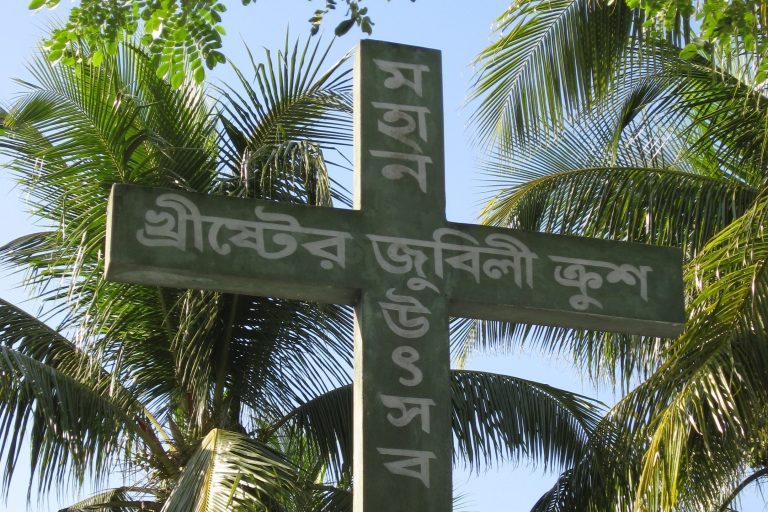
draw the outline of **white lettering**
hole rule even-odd
[[[398,410],[400,414],[396,417],[391,413],[387,413],[387,418],[390,423],[397,427],[404,427],[417,417],[421,418],[420,425],[422,431],[428,434],[430,433],[430,411],[429,407],[436,405],[432,399],[424,398],[417,398],[385,395],[381,394],[380,397],[385,407]]]
[[[554,272],[555,281],[564,286],[575,287],[579,289],[580,293],[570,297],[569,302],[572,308],[581,311],[587,310],[591,305],[603,309],[602,304],[596,299],[588,295],[590,289],[594,290],[599,289],[603,286],[604,280],[603,276],[595,270],[589,271],[587,267],[594,269],[610,269],[604,279],[609,283],[613,284],[621,282],[631,286],[639,284],[641,298],[647,302],[647,275],[653,268],[649,266],[636,267],[628,264],[614,264],[606,261],[581,259],[558,256],[548,256],[553,262],[566,264],[556,266]]]
[[[397,140],[402,143],[412,148],[419,153],[423,153],[420,144],[408,136],[416,131],[422,141],[427,142],[427,137],[426,114],[431,113],[427,107],[406,105],[378,102],[371,102],[374,108],[386,111],[378,122],[378,131]]]
[[[148,210],[145,214],[145,226],[136,232],[137,240],[143,245],[151,247],[164,246],[171,246],[185,252],[187,248],[187,223],[192,222],[193,247],[199,251],[203,251],[202,230],[202,216],[194,203],[181,195],[170,193],[166,193],[158,196],[155,201],[157,206],[170,209],[170,212],[164,211]]]
[[[399,378],[399,382],[404,386],[413,387],[418,385],[422,382],[423,378],[422,372],[415,364],[420,358],[418,351],[412,347],[403,345],[396,348],[392,353],[391,357],[393,362],[398,366],[411,373],[411,378]]]
[[[300,244],[308,253],[319,258],[321,268],[328,270],[336,266],[345,269],[346,249],[346,240],[353,237],[347,232],[302,227],[295,217],[286,214],[266,212],[263,206],[256,207],[254,211],[257,221],[203,215],[192,201],[178,194],[169,193],[158,195],[156,205],[171,211],[160,211],[150,210],[145,213],[145,225],[137,234],[137,240],[144,246],[171,246],[183,251],[187,251],[187,224],[191,222],[193,230],[193,247],[200,252],[205,252],[204,239],[208,241],[208,247],[218,254],[229,255],[233,246],[253,250],[261,257],[267,259],[282,259],[295,253],[299,245],[295,235],[321,238]],[[208,225],[207,237],[202,236],[204,225]]]
[[[429,473],[429,460],[438,458],[432,451],[423,451],[380,448],[377,447],[377,451],[383,455],[395,457],[405,457],[401,460],[385,463],[383,464],[391,473],[417,479],[421,481],[427,489],[430,487]],[[418,467],[418,470],[411,468]]]
[[[422,95],[422,73],[430,71],[429,67],[425,65],[373,59],[378,68],[390,74],[390,76],[384,82],[384,86],[389,89],[396,89],[405,85],[411,88],[420,98]],[[410,71],[413,77],[410,80],[405,78],[402,70]]]
[[[401,337],[410,339],[419,338],[428,332],[429,328],[429,320],[424,315],[431,314],[430,310],[414,297],[396,294],[394,288],[391,288],[386,291],[386,298],[393,302],[379,302],[386,323],[392,332]],[[411,318],[409,316],[410,314],[422,314]],[[394,311],[397,316],[392,316]]]
[[[371,155],[378,158],[401,160],[408,162],[415,162],[417,166],[416,170],[403,164],[389,164],[384,166],[381,171],[383,176],[391,180],[397,180],[406,175],[412,176],[417,182],[422,193],[427,193],[427,175],[426,164],[430,164],[433,162],[430,157],[422,155],[417,155],[388,151],[370,150]]]

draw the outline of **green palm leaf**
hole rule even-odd
[[[584,168],[545,175],[501,192],[485,208],[485,222],[494,225],[503,225],[523,229],[684,247],[687,254],[693,255],[715,234],[747,210],[756,197],[757,191],[734,180],[708,177],[697,174],[671,170],[644,168]]]
[[[503,146],[537,133],[540,129],[551,130],[562,125],[567,115],[577,113],[591,104],[595,93],[606,89],[612,78],[611,72],[620,60],[628,41],[635,14],[622,2],[610,3],[601,1],[560,0],[556,1],[516,1],[496,20],[496,31],[500,38],[481,52],[476,61],[480,68],[471,98],[480,102],[473,119],[478,128],[478,140],[485,143],[494,142]]]
[[[764,409],[754,405],[765,403],[768,386],[768,350],[764,319],[768,317],[768,277],[766,270],[768,247],[762,229],[768,210],[768,203],[762,195],[750,210],[715,236],[696,259],[691,262],[686,279],[697,292],[691,304],[691,315],[685,331],[649,384],[638,388],[624,403],[622,415],[653,419],[650,425],[650,444],[645,456],[637,503],[652,509],[656,507],[669,508],[677,501],[684,479],[696,477],[695,467],[687,464],[690,455],[685,449],[691,439],[700,438],[706,450],[726,465],[717,469],[734,481],[743,473],[742,458],[727,455],[740,455],[750,441],[752,426],[762,424],[761,415]],[[716,487],[710,489],[701,486],[697,497],[706,496],[711,501],[722,498],[722,491]],[[701,482],[717,483],[718,479],[696,478]],[[664,454],[662,466],[657,463],[660,452]]]
[[[163,507],[163,512],[216,512],[233,508],[245,510],[279,510],[272,506],[291,492],[296,490],[297,475],[293,468],[277,454],[262,444],[242,434],[214,428],[205,436],[187,464],[178,483]]]
[[[636,376],[649,378],[620,402],[605,421],[620,428],[601,437],[606,450],[590,449],[587,457],[566,472],[536,506],[535,510],[724,510],[739,490],[765,467],[765,301],[763,229],[765,218],[766,104],[761,86],[727,60],[679,59],[680,41],[646,32],[644,40],[629,38],[633,25],[615,24],[625,35],[616,45],[534,44],[590,30],[607,35],[600,16],[582,16],[583,27],[565,31],[568,6],[527,2],[528,9],[502,16],[515,22],[477,60],[482,66],[473,97],[481,102],[474,119],[480,131],[479,139],[494,144],[490,168],[494,197],[484,212],[489,223],[519,228],[679,246],[685,250],[687,297],[691,317],[685,333],[678,340],[657,340],[485,322],[458,321],[453,327],[463,341],[452,349],[461,356],[476,347],[504,347],[524,337],[550,351],[568,350],[594,374],[608,372],[628,387]],[[602,70],[585,57],[599,53]],[[583,60],[573,57],[582,48]]]
[[[283,416],[298,404],[347,382],[351,363],[352,315],[347,308],[214,293],[164,289],[105,282],[102,277],[106,198],[112,182],[132,182],[212,193],[253,196],[322,205],[345,196],[331,193],[324,152],[350,138],[348,81],[338,65],[321,73],[322,52],[295,47],[264,68],[253,65],[267,98],[261,105],[224,98],[217,118],[200,89],[188,85],[175,90],[155,76],[151,61],[139,48],[127,47],[97,69],[84,65],[70,71],[38,62],[25,94],[4,117],[0,149],[12,159],[10,167],[29,194],[28,201],[49,230],[15,240],[0,248],[3,263],[13,270],[27,270],[27,281],[43,299],[43,315],[77,340],[77,348],[59,335],[62,353],[77,354],[67,359],[82,365],[54,365],[46,359],[59,353],[22,330],[30,325],[51,334],[40,321],[31,318],[11,317],[8,329],[15,329],[6,366],[37,378],[22,384],[43,383],[35,395],[16,392],[14,379],[0,389],[9,402],[0,424],[6,434],[10,477],[23,436],[30,434],[45,486],[67,474],[80,481],[90,475],[103,475],[116,459],[146,469],[147,489],[157,489],[156,502],[161,505],[177,484],[179,469],[200,461],[199,440],[217,427],[236,436]],[[292,483],[275,487],[249,480],[222,480],[242,503],[254,496],[276,508],[287,492],[297,499],[304,492],[313,499],[335,494],[290,469]],[[66,405],[109,431],[90,433],[88,421],[63,440],[51,417]],[[283,464],[283,458],[237,438],[225,446],[256,451]],[[110,505],[129,508],[142,500],[131,499]],[[216,123],[227,115],[222,105],[232,107],[218,134]],[[170,503],[183,509],[183,490]],[[184,472],[179,485],[187,486],[195,478]],[[242,129],[246,118],[257,123],[256,129]],[[240,463],[235,459],[220,467],[231,468]],[[61,393],[69,393],[64,402],[56,401]],[[83,396],[73,407],[76,390]],[[288,475],[277,469],[278,480]]]
[[[513,377],[472,371],[453,371],[451,384],[453,405],[452,428],[457,441],[455,458],[463,460],[475,469],[504,460],[512,460],[519,463],[525,460],[545,467],[568,467],[583,456],[585,447],[599,419],[601,404],[585,397],[542,384]],[[310,440],[320,456],[338,475],[348,473],[351,466],[352,442],[352,391],[350,385],[321,396],[299,407],[284,420],[292,427],[299,430]]]
[[[32,469],[37,471],[40,490],[48,490],[54,481],[59,481],[71,473],[80,484],[88,471],[102,477],[110,470],[113,463],[132,442],[143,441],[161,464],[167,463],[166,453],[152,432],[143,409],[124,388],[84,353],[52,329],[5,301],[0,301],[0,373],[2,380],[0,387],[0,424],[1,450],[6,461],[5,484],[9,485],[20,453],[21,441],[31,427]]]
[[[226,84],[218,89],[221,96],[219,106],[225,133],[222,150],[224,166],[235,180],[229,187],[229,194],[258,196],[291,201],[304,197],[312,204],[330,205],[331,197],[348,204],[348,198],[329,188],[324,151],[334,151],[340,146],[351,145],[351,89],[350,70],[343,67],[349,55],[323,70],[330,46],[322,49],[319,41],[311,45],[309,39],[301,49],[297,43],[291,48],[286,37],[285,48],[274,57],[266,50],[265,64],[257,64],[249,50],[256,85],[252,84],[239,68],[233,68],[239,80],[236,87]]]
[[[582,456],[584,448],[598,421],[602,405],[586,397],[543,384],[518,378],[489,373],[465,371],[454,371],[452,385],[454,410],[453,417],[453,430],[458,442],[458,454],[471,466],[477,469],[483,465],[498,462],[505,458],[519,463],[525,460],[533,464],[540,464],[546,469],[552,467],[566,467]]]
[[[153,494],[151,489],[136,487],[120,487],[95,494],[92,496],[59,510],[59,512],[129,512],[135,510],[139,510],[160,511],[160,505],[154,501],[145,499],[135,499],[134,494]]]

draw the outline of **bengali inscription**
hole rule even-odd
[[[382,84],[388,89],[395,90],[405,86],[411,89],[421,98],[423,91],[423,74],[430,71],[429,67],[423,64],[399,62],[380,59],[372,59],[379,69],[389,75]],[[404,76],[409,73],[409,77]]]
[[[410,296],[396,294],[394,288],[390,288],[386,293],[386,297],[390,302],[379,302],[385,322],[392,332],[403,338],[409,339],[422,337],[429,331],[429,321],[426,316],[431,313],[417,298]]]
[[[161,286],[196,287],[241,293],[356,304],[355,389],[355,510],[450,510],[450,412],[448,314],[537,322],[576,327],[640,332],[648,326],[655,333],[672,332],[681,322],[672,310],[676,305],[678,269],[669,270],[675,255],[658,248],[643,248],[528,234],[517,231],[445,223],[440,63],[437,52],[366,41],[360,45],[355,94],[356,130],[356,203],[361,211],[353,213],[268,202],[202,198],[186,193],[141,192],[138,198],[129,186],[115,189],[111,220],[124,215],[131,222],[112,220],[108,225],[106,266],[108,278]]]
[[[371,156],[386,162],[381,168],[382,175],[388,179],[395,180],[408,176],[414,179],[421,193],[427,193],[427,165],[434,163],[430,155],[424,155],[422,144],[428,142],[429,136],[425,117],[431,113],[428,108],[422,105],[410,105],[381,101],[374,101],[370,103],[377,111],[381,111],[381,116],[377,121],[377,128],[379,132],[397,141],[403,151],[376,149],[368,150]],[[422,64],[373,59],[376,66],[386,77],[383,82],[384,87],[394,91],[404,87],[413,90],[420,99],[423,93],[423,73],[430,73],[430,68]]]
[[[651,266],[635,266],[628,264],[615,264],[607,261],[593,260],[555,256],[549,256],[550,260],[558,263],[554,270],[554,278],[557,283],[563,286],[577,288],[580,293],[573,295],[569,298],[569,303],[574,310],[584,311],[593,306],[602,310],[603,304],[589,295],[589,290],[595,290],[601,288],[605,282],[612,284],[623,283],[630,286],[637,286],[640,297],[646,302],[648,301],[647,288],[647,274],[653,270]]]
[[[429,472],[430,468],[429,465],[430,461],[437,458],[435,454],[431,451],[383,448],[377,448],[378,452],[383,455],[393,457],[398,457],[398,460],[383,463],[384,465],[391,473],[408,477],[415,478],[421,481],[426,488],[430,488]]]
[[[397,369],[393,373],[398,376],[397,382],[404,387],[402,395],[379,394],[380,401],[387,411],[386,419],[393,428],[408,428],[411,423],[417,422],[418,427],[426,436],[431,433],[431,423],[430,408],[437,404],[431,397],[411,396],[408,390],[422,383],[424,375],[418,363],[421,358],[418,346],[430,331],[429,317],[432,313],[418,298],[398,292],[393,287],[385,292],[386,300],[378,303],[385,321],[395,345],[391,353],[391,359]],[[419,479],[426,488],[430,488],[429,469],[431,460],[437,458],[433,451],[377,447],[379,453],[389,458],[398,457],[398,459],[384,462],[384,467],[393,474]],[[411,344],[403,344],[395,338],[400,338]]]
[[[402,427],[408,424],[416,418],[420,418],[420,426],[422,431],[429,434],[431,430],[430,423],[430,407],[435,405],[434,400],[427,398],[406,397],[386,395],[382,394],[380,398],[385,407],[396,410],[400,414],[396,416],[391,412],[387,414],[387,420],[393,425],[397,427]]]
[[[143,227],[137,231],[136,238],[143,245],[151,247],[174,247],[182,251],[193,250],[204,252],[207,248],[220,255],[230,255],[233,246],[253,250],[261,257],[268,259],[280,259],[292,256],[300,246],[310,254],[320,259],[321,268],[329,270],[335,267],[346,268],[346,242],[353,236],[346,232],[302,227],[295,217],[285,214],[267,212],[262,205],[254,208],[254,220],[249,220],[203,215],[192,201],[179,194],[165,193],[156,197],[157,210],[148,210],[145,214]],[[316,240],[299,243],[295,236],[300,234]]]
[[[317,258],[322,269],[346,268],[347,243],[355,238],[350,232],[303,227],[292,215],[270,212],[263,206],[254,207],[253,220],[204,215],[193,201],[179,194],[169,192],[158,195],[155,201],[156,208],[145,211],[143,227],[136,232],[136,238],[143,245],[150,247],[173,247],[181,251],[214,252],[221,255],[229,255],[234,247],[253,250],[260,257],[273,260],[290,257],[300,249]],[[378,266],[389,274],[415,274],[407,282],[411,291],[439,290],[430,280],[433,276],[442,279],[449,269],[470,274],[478,284],[483,277],[496,280],[509,276],[517,288],[534,288],[534,263],[540,257],[512,235],[494,233],[485,237],[482,244],[477,238],[458,230],[444,227],[433,231],[432,240],[427,240],[371,234],[366,235]],[[558,285],[578,290],[568,300],[570,307],[577,311],[603,308],[603,304],[590,293],[607,285],[620,284],[633,287],[643,301],[648,302],[648,274],[653,271],[652,266],[546,255],[555,265],[552,278]],[[421,336],[429,323],[420,324],[422,317],[409,317],[424,312],[419,302],[390,290],[386,292],[388,301],[381,303],[385,319],[393,332],[402,337]]]
[[[430,271],[440,278],[444,276],[446,266],[461,271],[470,273],[479,284],[483,275],[491,279],[497,280],[510,273],[516,286],[533,288],[533,262],[538,256],[527,248],[523,243],[510,235],[492,234],[485,238],[485,245],[481,245],[477,239],[458,230],[447,228],[439,228],[434,231],[432,240],[423,240],[375,235],[366,235],[372,243],[373,252],[380,267],[388,273],[399,274],[414,272],[421,278],[427,278],[425,266],[431,261]]]

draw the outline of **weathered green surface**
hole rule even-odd
[[[447,222],[444,217],[444,175],[440,60],[438,51],[363,40],[356,65],[356,211],[187,194],[178,191],[119,186],[113,188],[108,226],[107,277],[114,280],[183,288],[202,288],[241,293],[356,305],[354,506],[356,512],[422,511],[443,512],[451,510],[451,448],[448,331],[448,315],[476,317],[664,336],[679,334],[683,323],[681,256],[678,250],[571,237],[554,236]]]
[[[239,293],[353,304],[362,289],[376,288],[389,277],[420,277],[417,262],[423,260],[420,271],[448,297],[450,315],[518,320],[536,323],[672,336],[682,329],[681,255],[676,249],[525,232],[440,221],[433,229],[423,225],[423,214],[401,226],[390,217],[372,217],[365,212],[200,195],[171,190],[118,185],[113,190],[110,207],[107,261],[107,278],[115,280],[182,288],[205,288]],[[187,224],[185,243],[175,246],[175,228],[153,238],[164,245],[147,246],[137,234],[158,223],[149,220],[167,214],[169,219],[177,213],[170,207],[157,206],[157,202],[178,203],[180,198],[195,205],[201,220],[174,218]],[[263,252],[274,253],[286,249],[279,236],[295,239],[297,249],[285,258],[264,258],[252,247],[239,247],[231,240],[247,228],[263,227]],[[313,254],[301,245],[333,240],[337,235],[345,244],[344,266]],[[640,269],[646,266],[646,299],[641,296],[640,283],[609,282],[609,274],[623,265]],[[536,256],[530,258],[473,251],[487,249],[504,251],[485,242],[490,238],[502,242],[512,236]],[[577,278],[564,284],[554,279],[558,266],[563,272],[577,263],[556,262],[552,258],[586,259],[582,273],[575,267],[575,277],[585,276],[583,293]],[[390,275],[377,260],[371,235],[376,239],[384,263],[410,271]],[[496,267],[486,265],[492,258],[508,263],[498,278],[490,277],[484,266],[491,272]],[[228,254],[220,254],[210,240],[215,218],[220,219],[215,244],[229,246]],[[284,215],[286,219],[260,223],[255,210],[260,207],[263,215]],[[402,244],[393,249],[402,260],[394,263],[386,254],[394,238]],[[280,231],[290,221],[317,232]],[[436,229],[451,229],[442,236],[443,245],[434,241]],[[195,247],[194,223],[200,225],[199,248]],[[471,272],[472,258],[477,255],[479,272]],[[436,262],[442,261],[442,278],[435,275]],[[520,280],[516,280],[514,261],[519,262]],[[532,269],[530,286],[524,276],[527,270]],[[631,278],[634,274],[615,273],[615,277]],[[465,263],[450,258],[466,256]],[[258,241],[254,234],[248,243]]]

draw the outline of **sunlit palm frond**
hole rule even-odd
[[[452,371],[452,427],[456,443],[455,460],[462,460],[475,470],[506,460],[539,464],[545,468],[567,468],[582,457],[590,436],[599,420],[602,405],[585,397],[543,384],[507,376],[471,371]],[[303,433],[294,439],[308,438],[319,455],[337,475],[347,474],[351,466],[352,444],[352,391],[350,385],[325,394],[299,407],[285,419],[290,427]]]
[[[474,118],[481,141],[494,143],[491,169],[495,196],[485,212],[491,223],[519,228],[679,246],[685,250],[690,321],[678,340],[655,340],[498,323],[465,321],[455,323],[454,354],[465,355],[474,348],[508,348],[511,340],[540,344],[550,351],[570,351],[586,368],[618,375],[627,387],[636,376],[649,378],[616,406],[609,419],[621,428],[616,437],[606,440],[627,463],[610,468],[594,457],[567,471],[535,510],[723,510],[752,473],[758,475],[765,466],[765,428],[766,322],[763,227],[765,223],[766,106],[763,89],[726,62],[678,58],[680,40],[663,40],[652,32],[642,41],[627,37],[612,67],[604,65],[607,81],[576,80],[594,71],[591,62],[571,59],[579,44],[536,46],[533,42],[548,30],[555,34],[563,16],[555,12],[562,4],[539,6],[532,2],[528,11],[504,15],[517,22],[477,59],[482,67],[474,94],[481,102]],[[558,69],[563,79],[548,70],[530,74],[526,83],[527,58],[538,52],[548,57],[538,69]],[[573,94],[570,84],[583,83],[584,95]],[[601,25],[587,18],[584,25],[601,32]],[[562,62],[575,62],[573,68],[564,68]],[[596,45],[585,45],[587,56]]]
[[[285,48],[275,58],[267,51],[265,64],[257,64],[249,52],[256,85],[251,82],[239,68],[233,68],[240,81],[236,87],[227,83],[219,89],[221,117],[224,129],[223,164],[232,181],[227,193],[294,201],[304,197],[311,204],[330,205],[332,198],[348,204],[346,196],[328,187],[327,161],[323,153],[335,151],[340,147],[351,145],[351,90],[350,69],[343,67],[349,55],[324,69],[330,45],[322,50],[319,41],[312,45],[308,39],[302,49],[297,42],[291,49],[286,38]],[[304,192],[298,194],[292,187]]]
[[[688,255],[694,255],[708,239],[747,210],[756,197],[757,191],[734,180],[710,178],[696,174],[670,170],[647,168],[585,168],[548,175],[503,191],[486,206],[484,222],[524,229],[683,247]]]
[[[285,459],[266,446],[242,434],[214,428],[202,440],[199,447],[190,458],[177,485],[162,508],[163,512],[216,512],[233,508],[245,510],[281,510],[274,507],[297,490],[298,474]]]
[[[663,356],[663,363],[650,379],[641,385],[617,406],[618,416],[638,425],[640,437],[649,439],[644,459],[635,505],[650,510],[672,510],[678,501],[702,501],[713,507],[723,499],[723,486],[740,478],[744,471],[744,454],[753,442],[753,432],[756,425],[762,425],[763,408],[755,405],[766,403],[768,384],[768,346],[765,342],[768,313],[768,275],[766,271],[768,248],[763,231],[768,203],[761,195],[752,208],[716,235],[689,265],[686,277],[689,287],[696,291],[690,306],[690,317],[683,335]],[[718,463],[695,464],[697,458],[703,456]],[[685,495],[686,484],[695,482],[696,491]]]
[[[229,492],[206,497],[213,510],[223,510],[226,499],[247,507],[291,510],[288,502],[322,502],[328,511],[349,501],[349,486],[323,487],[265,446],[247,438],[246,432],[283,416],[297,405],[347,382],[351,363],[352,322],[348,308],[207,292],[175,290],[108,282],[102,276],[106,199],[111,183],[126,182],[229,195],[243,195],[321,205],[346,197],[331,190],[324,152],[351,141],[349,73],[336,64],[321,72],[324,49],[286,45],[286,50],[263,66],[254,65],[257,88],[241,76],[244,96],[228,88],[218,116],[214,115],[201,90],[189,85],[174,89],[155,76],[151,61],[137,48],[127,47],[98,67],[56,68],[44,61],[37,63],[25,95],[3,117],[0,150],[12,158],[10,165],[48,231],[19,238],[0,248],[3,263],[13,270],[24,269],[43,301],[45,318],[57,322],[73,343],[58,334],[56,351],[39,339],[54,332],[32,317],[10,317],[5,335],[1,426],[9,478],[24,436],[30,435],[42,489],[68,474],[77,481],[105,474],[113,461],[123,459],[147,472],[148,489],[157,489],[156,502],[162,504],[184,468],[178,489],[166,506],[187,512],[189,503],[201,504],[196,469],[214,475],[210,489]],[[97,496],[81,507],[92,506],[101,498],[114,507],[154,506],[131,490],[119,504],[117,494]],[[196,449],[207,432],[221,433],[206,437],[204,449]]]
[[[503,146],[561,126],[568,115],[580,112],[590,105],[598,92],[606,90],[612,79],[613,70],[621,59],[632,31],[634,13],[622,2],[560,0],[552,1],[516,1],[497,19],[496,30],[500,39],[484,49],[476,59],[479,71],[471,98],[480,102],[472,120],[477,127],[479,141]]]
[[[156,77],[149,58],[137,48],[128,46],[99,68],[84,64],[74,68],[49,64],[43,56],[34,62],[31,69],[35,82],[25,82],[26,92],[10,110],[4,121],[3,152],[12,159],[8,166],[22,186],[32,210],[46,226],[57,230],[40,249],[40,255],[27,261],[48,297],[55,301],[65,294],[87,309],[99,284],[106,215],[106,201],[111,184],[118,182],[138,182],[163,186],[210,189],[217,174],[213,159],[214,121],[199,89],[191,87],[173,90]],[[172,119],[174,127],[167,126]]]
[[[288,140],[309,140],[321,144],[350,144],[351,84],[351,69],[342,70],[342,65],[348,60],[349,55],[325,68],[330,45],[322,48],[319,39],[313,43],[308,39],[302,48],[297,41],[291,48],[286,35],[285,47],[273,58],[271,51],[265,50],[265,63],[257,63],[249,50],[256,88],[238,67],[233,68],[239,79],[238,86],[243,92],[226,83],[219,88],[223,99],[220,106],[227,119],[245,136],[245,140],[252,146],[269,146]]]
[[[347,307],[267,299],[253,299],[249,306],[250,324],[236,325],[236,343],[233,354],[233,389],[243,388],[237,393],[242,395],[245,402],[261,410],[263,414],[284,414],[305,401],[349,382],[351,373],[353,328],[351,311]],[[262,326],[256,333],[249,328],[253,325]]]
[[[136,180],[149,184],[238,194],[234,188],[219,186],[212,115],[199,90],[191,88],[172,89],[155,77],[151,64],[139,49],[127,48],[125,60],[111,60],[97,71],[87,67],[80,73],[68,73],[41,62],[33,92],[16,106],[7,121],[10,146],[22,184],[32,190],[33,201],[44,202],[49,222],[58,229],[10,244],[4,251],[7,263],[25,265],[31,269],[30,279],[49,300],[51,314],[108,364],[118,364],[120,373],[159,415],[169,400],[193,416],[200,427],[205,421],[210,398],[221,399],[225,389],[238,390],[237,398],[262,413],[281,414],[304,396],[312,396],[347,381],[337,362],[349,359],[349,346],[337,340],[349,339],[350,313],[340,309],[249,298],[238,298],[240,307],[229,307],[233,296],[163,290],[104,282],[101,277],[106,193],[111,182]],[[266,111],[258,113],[261,139],[248,139],[241,159],[247,167],[264,170],[262,186],[251,195],[318,204],[330,204],[329,180],[324,157],[315,140],[290,140],[285,134],[321,137],[320,126],[309,114],[325,119],[326,129],[338,132],[324,140],[328,144],[350,137],[348,82],[337,65],[321,74],[318,47],[290,52],[286,51],[266,68],[253,65],[264,81]],[[65,123],[84,122],[88,139],[76,144],[77,128],[61,136]],[[97,165],[86,153],[122,163],[118,170]],[[35,92],[50,87],[59,103],[39,101]],[[63,121],[54,116],[60,102],[74,113]],[[141,133],[140,142],[124,141],[126,131]],[[316,375],[330,369],[328,388]],[[79,180],[95,185],[99,190],[79,187]],[[262,108],[245,102],[243,108]],[[279,133],[275,141],[265,134]],[[95,143],[106,140],[103,149]],[[296,356],[295,364],[284,363]]]
[[[642,477],[644,456],[648,447],[648,424],[638,415],[623,416],[626,404],[620,402],[602,421],[591,438],[584,457],[574,466],[561,474],[554,486],[539,499],[531,511],[538,512],[552,511],[563,512],[595,512],[635,510],[681,511],[724,510],[735,494],[728,495],[729,490],[739,491],[740,478],[746,474],[744,464],[746,452],[735,436],[726,441],[728,434],[706,439],[695,429],[684,442],[684,457],[677,489],[679,495],[674,504],[663,505],[655,500],[645,504],[643,496],[638,496],[638,483]],[[659,474],[667,463],[664,455],[655,461]],[[755,473],[759,479],[760,470]]]
[[[147,496],[153,493],[152,489],[136,487],[119,487],[102,492],[97,493],[90,497],[59,510],[59,512],[130,512],[138,510],[160,511],[161,505]]]
[[[346,490],[334,488],[323,489],[314,509],[318,512],[352,512],[352,493]]]
[[[764,183],[768,164],[768,135],[765,128],[768,117],[768,101],[757,85],[745,83],[713,66],[711,62],[670,60],[665,65],[664,73],[679,77],[674,87],[658,108],[661,116],[676,113],[689,119],[691,132],[688,136],[692,154],[712,152],[721,169],[745,183],[757,187]]]
[[[688,257],[693,257],[711,237],[747,211],[757,196],[757,191],[736,180],[713,178],[695,173],[649,168],[586,168],[548,173],[544,167],[539,176],[501,190],[486,208],[484,221],[490,224],[530,230],[677,246],[682,247]],[[595,377],[606,375],[627,385],[635,376],[646,375],[657,367],[661,353],[672,341],[642,337],[579,331],[560,328],[518,325],[500,322],[458,320],[453,323],[452,348],[455,357],[462,361],[474,350],[504,350],[516,343],[524,343],[557,353],[568,352]]]
[[[6,486],[10,481],[20,452],[22,439],[29,433],[33,474],[37,476],[40,490],[47,491],[53,483],[71,477],[80,485],[87,474],[104,477],[118,458],[127,456],[126,450],[131,443],[143,441],[159,460],[166,457],[162,447],[152,433],[141,406],[120,386],[67,340],[43,324],[3,301],[0,308],[3,329],[0,356],[2,382],[0,400],[3,456],[6,460],[5,472]]]

